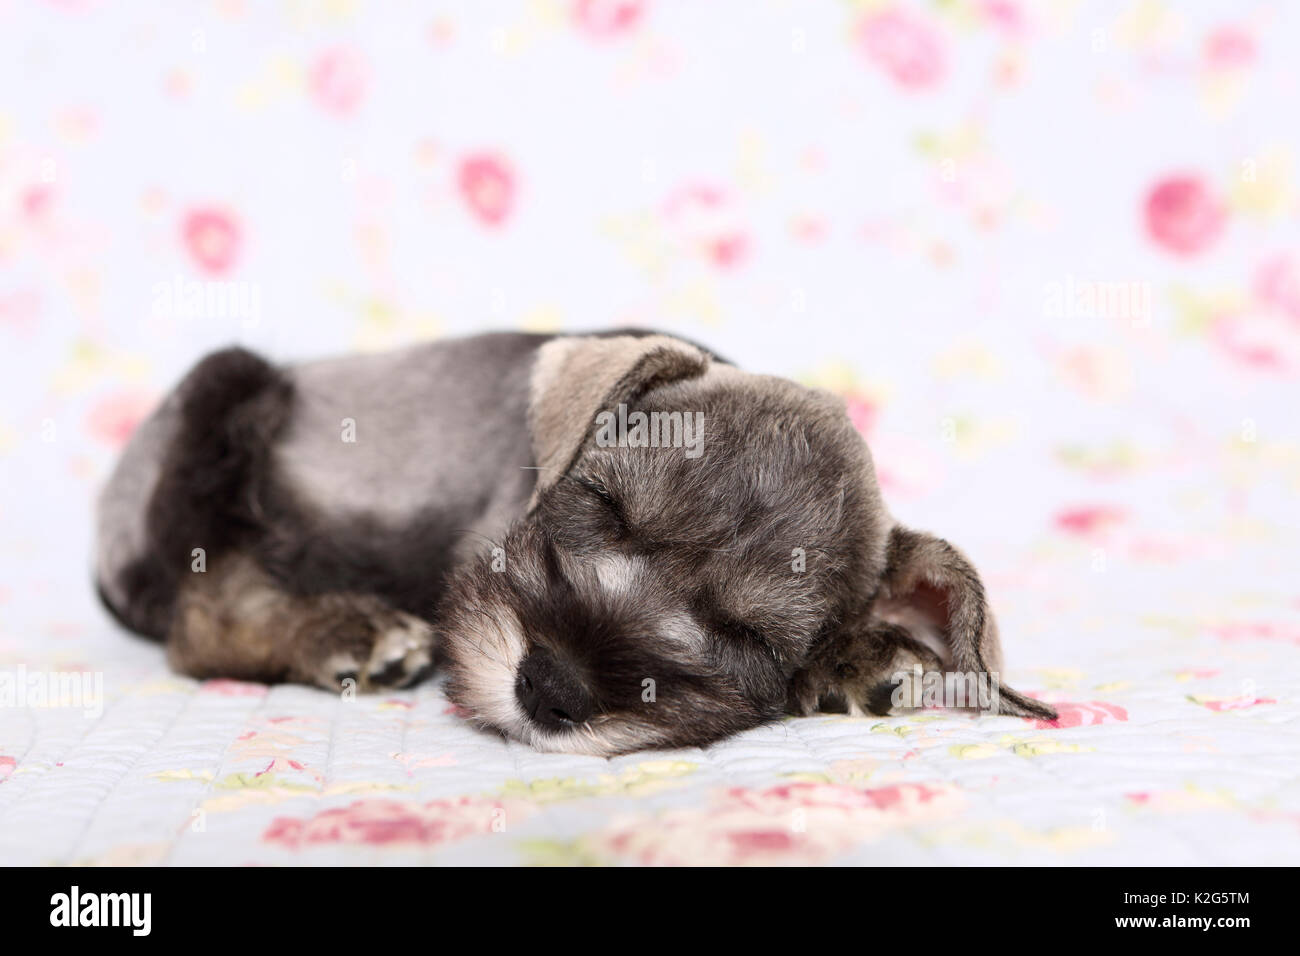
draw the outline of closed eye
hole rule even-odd
[[[755,692],[777,694],[784,685],[781,656],[776,647],[767,640],[760,629],[727,614],[715,611],[702,615],[707,628],[716,638],[711,647],[713,660],[725,672],[731,673]]]
[[[697,597],[693,603],[693,616],[709,630],[734,648],[754,650],[759,649],[768,654],[773,654],[774,650],[760,629],[716,607],[714,600],[711,595],[702,595]]]
[[[729,617],[723,616],[713,618],[712,622],[715,632],[728,639],[747,647],[758,648],[770,652],[770,646],[759,630],[743,621]]]
[[[598,499],[625,530],[627,525],[625,514],[621,505],[605,485],[597,480],[586,477],[578,477],[574,480],[594,497]]]

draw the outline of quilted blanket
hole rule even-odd
[[[1300,239],[1294,114],[1300,10],[1289,4],[862,2],[666,4],[545,0],[514,5],[216,4],[193,16],[186,5],[33,4],[0,13],[0,481],[0,862],[7,864],[1267,864],[1300,859]],[[701,340],[746,367],[838,390],[874,451],[884,494],[899,519],[953,539],[982,571],[1001,626],[1011,685],[1057,704],[1057,722],[925,710],[907,716],[790,718],[706,748],[603,759],[540,754],[473,728],[451,710],[436,680],[407,692],[351,699],[303,687],[188,680],[168,671],[160,647],[122,633],[96,604],[90,579],[93,497],[134,425],[203,351],[237,340],[283,360],[489,328],[576,329],[651,324]]]

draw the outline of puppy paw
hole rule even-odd
[[[791,713],[805,715],[818,712],[847,714],[856,717],[888,715],[921,706],[921,694],[913,679],[916,672],[941,672],[944,665],[936,653],[898,626],[874,622],[870,627],[841,634],[822,648],[803,670],[795,674],[790,686],[786,709]]]
[[[312,626],[300,633],[298,679],[331,690],[354,689],[363,692],[376,692],[410,686],[431,672],[434,655],[434,634],[431,625],[419,618],[387,607],[376,601],[359,599],[343,606],[337,603]]]
[[[433,668],[433,629],[427,622],[408,614],[395,612],[393,622],[379,634],[361,675],[359,684],[364,691],[406,687],[418,681]]]

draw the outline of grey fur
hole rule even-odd
[[[176,396],[172,395],[136,429],[111,478],[99,495],[97,511],[97,541],[96,572],[98,581],[106,599],[119,606],[127,602],[127,594],[121,571],[145,553],[147,546],[144,516],[161,470],[163,456],[176,431],[178,414]]]
[[[294,414],[272,456],[277,480],[328,523],[367,514],[388,528],[400,528],[434,504],[464,528],[463,541],[452,544],[459,555],[475,535],[498,536],[520,511],[532,491],[534,475],[525,470],[532,464],[527,418],[529,373],[544,336],[504,334],[450,340],[377,355],[352,356],[308,363],[287,370],[297,396]],[[356,442],[341,441],[344,418],[356,422]]]
[[[131,626],[167,639],[172,664],[189,672],[335,685],[356,678],[364,689],[407,684],[422,677],[435,653],[448,672],[448,693],[474,720],[543,749],[610,754],[650,747],[702,744],[785,714],[837,709],[880,711],[893,672],[912,666],[982,671],[1001,666],[996,628],[977,575],[960,552],[935,537],[897,527],[881,500],[869,451],[834,396],[781,379],[742,372],[688,342],[662,335],[612,332],[591,336],[488,335],[275,370],[247,352],[221,353],[206,360],[133,439],[101,500],[99,582],[107,603]],[[705,427],[699,458],[676,447],[603,446],[594,439],[596,416],[621,404],[634,412],[701,414]],[[174,563],[207,542],[178,540],[169,527],[212,540],[212,565],[202,576],[180,573]],[[1001,712],[1051,717],[1051,708],[1003,688]],[[210,470],[221,473],[221,497],[191,491],[178,477]],[[149,567],[176,573],[174,592],[147,584]],[[926,622],[939,653],[926,646],[916,621]],[[354,423],[356,442],[344,442],[345,419]]]

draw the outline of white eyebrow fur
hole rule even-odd
[[[609,554],[598,557],[590,568],[603,590],[608,594],[615,597],[634,596],[638,580],[646,571],[645,559],[618,554]],[[700,651],[706,636],[702,628],[688,613],[668,615],[662,622],[660,633],[679,647],[692,652]]]
[[[613,554],[600,556],[595,563],[593,570],[601,586],[605,591],[618,595],[626,595],[632,591],[638,577],[643,573],[645,565],[642,559]]]

